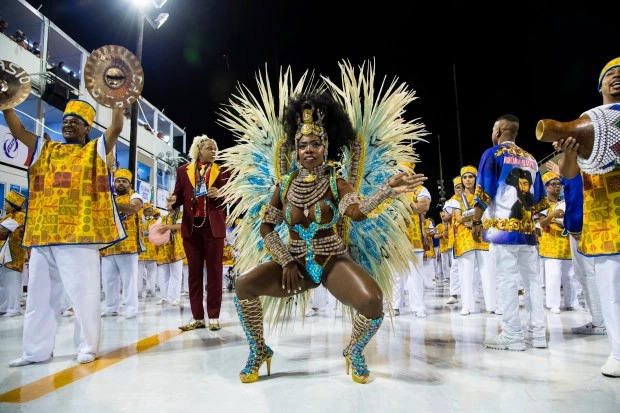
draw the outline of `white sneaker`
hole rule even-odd
[[[154,303],[157,305],[164,305],[166,302],[166,300],[162,299],[159,300]]]
[[[107,312],[105,311],[101,313],[101,317],[109,317],[118,316],[118,312]]]
[[[13,360],[9,362],[8,366],[11,367],[20,367],[32,364],[43,363],[50,361],[53,357],[53,352],[48,359],[40,362],[30,361],[25,359],[21,357]]]
[[[609,377],[620,377],[620,360],[615,359],[611,356],[609,356],[605,363],[601,368],[601,372],[604,376]]]
[[[533,348],[547,348],[548,346],[547,340],[545,336],[533,336],[530,332],[526,333],[525,342],[529,342]]]
[[[571,332],[574,334],[597,335],[607,335],[606,327],[602,326],[594,326],[592,322],[590,322],[583,326],[571,328]]]
[[[22,315],[22,313],[18,312],[16,313],[8,312],[4,314],[3,317],[14,317]]]
[[[456,304],[458,301],[458,299],[454,297],[451,296],[446,302],[446,304]]]
[[[179,306],[179,304],[180,304],[178,300],[173,300],[170,304],[173,306]]]
[[[499,315],[503,315],[503,310],[499,307],[495,309],[494,314]]]
[[[312,317],[318,314],[318,310],[312,309],[314,308],[308,308],[305,313],[305,317]]]
[[[125,315],[125,319],[133,319],[137,317],[137,314],[133,313],[134,314],[129,314]]]
[[[85,364],[90,363],[94,361],[96,357],[94,354],[90,353],[79,353],[77,356],[77,361],[81,364]]]
[[[525,342],[520,339],[511,339],[507,337],[502,333],[493,339],[484,340],[483,345],[488,348],[501,350],[520,351],[524,351],[526,348]]]
[[[556,314],[560,314],[561,312],[559,308],[551,308],[550,311],[551,313]]]
[[[415,317],[420,318],[425,318],[427,317],[427,313],[426,315],[425,311],[416,311],[418,312],[414,312]]]
[[[462,316],[465,316],[470,315],[470,311],[466,309],[462,309],[460,312],[461,317]]]

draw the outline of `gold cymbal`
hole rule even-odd
[[[144,81],[144,73],[140,62],[136,56],[124,47],[115,45],[107,45],[94,50],[87,59],[84,70],[84,77],[85,85],[90,94],[98,103],[111,108],[117,107],[121,108],[129,106],[137,100],[142,90]]]
[[[0,110],[12,108],[23,102],[29,95],[31,88],[31,83],[30,78],[26,72],[21,67],[16,64],[6,60],[0,60]]]

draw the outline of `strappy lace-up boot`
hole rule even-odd
[[[259,376],[258,373],[262,364],[266,361],[267,367],[267,375],[270,376],[270,368],[273,352],[265,343],[263,335],[263,318],[261,302],[259,298],[248,300],[240,300],[235,296],[234,301],[238,315],[250,347],[250,353],[245,367],[239,374],[240,381],[244,383],[249,383],[257,381]]]
[[[351,376],[353,380],[358,383],[367,383],[369,378],[370,371],[367,368],[364,355],[362,353],[368,343],[378,330],[383,320],[383,316],[375,319],[369,319],[358,312],[353,319],[353,326],[351,340],[349,344],[343,352],[346,362],[346,374],[349,375],[349,367],[352,367]]]

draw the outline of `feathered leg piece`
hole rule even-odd
[[[244,383],[250,383],[258,380],[258,373],[262,364],[266,361],[267,367],[267,375],[270,376],[270,368],[273,352],[265,343],[263,335],[263,316],[261,303],[259,298],[248,300],[240,300],[234,296],[234,301],[238,315],[250,347],[250,353],[245,367],[239,374],[240,381]]]
[[[370,372],[367,368],[364,355],[362,353],[368,343],[378,330],[383,320],[383,316],[373,319],[369,319],[358,312],[353,319],[353,324],[351,340],[349,344],[343,352],[346,362],[346,374],[349,375],[349,367],[352,366],[352,370],[351,375],[354,382],[361,383],[367,383]]]

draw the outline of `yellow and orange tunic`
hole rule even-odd
[[[453,222],[455,229],[454,254],[455,257],[459,257],[467,252],[475,250],[480,250],[489,251],[489,244],[485,241],[479,242],[474,241],[471,229],[460,223],[453,217]],[[461,213],[463,213],[474,206],[474,194],[466,193],[464,192],[459,195],[455,194],[451,199],[459,202]]]
[[[572,258],[570,246],[570,240],[562,225],[561,227],[557,222],[551,222],[549,226],[543,229],[539,241],[539,255],[545,258],[562,259],[567,260]],[[557,208],[560,202],[550,202],[546,213],[549,214]]]
[[[157,260],[157,253],[156,246],[148,240],[148,233],[150,230],[151,226],[157,222],[157,219],[154,217],[146,217],[144,216],[140,223],[143,243],[145,248],[143,252],[141,252],[139,256],[139,260],[142,261]]]
[[[167,243],[156,247],[157,253],[157,264],[160,265],[167,264],[182,260],[186,257],[180,230],[172,230],[170,236],[170,241]],[[162,216],[159,221],[164,225],[180,224],[182,219],[180,214],[172,214]]]
[[[593,175],[582,173],[583,181],[584,201],[583,228],[579,247],[579,251],[588,256],[616,255],[620,254],[620,168],[618,164],[614,170],[605,174]]]
[[[28,254],[28,250],[20,245],[23,236],[26,217],[26,214],[22,211],[16,211],[8,214],[0,221],[0,226],[12,220],[12,225],[17,225],[17,227],[9,232],[7,239],[0,241],[0,264],[13,271],[22,272]]]
[[[410,215],[411,223],[407,224],[408,235],[412,248],[414,252],[421,252],[425,251],[425,241],[423,237],[423,230],[422,232],[424,218],[421,214],[413,213]],[[426,195],[427,193],[429,198],[430,196],[427,189],[423,186],[419,186],[411,192],[406,193],[410,203],[417,202],[418,198]]]
[[[23,245],[27,247],[80,244],[99,244],[103,246],[113,243],[126,236],[114,204],[109,173],[105,160],[105,146],[101,137],[82,146],[77,144],[67,144],[41,139],[37,142],[44,142],[37,157],[29,169],[29,191],[28,212],[23,241]]]
[[[140,222],[142,219],[142,214],[141,210],[137,213],[129,215],[123,215],[121,219],[122,223],[127,235],[127,237],[121,241],[112,245],[111,246],[100,251],[101,257],[116,255],[140,253],[145,249],[142,238],[142,233],[140,230]],[[134,191],[130,189],[128,193],[116,197],[116,202],[122,204],[129,204],[132,198],[136,196]]]

